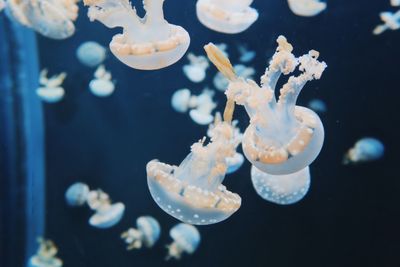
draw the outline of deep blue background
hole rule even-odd
[[[305,105],[311,98],[320,98],[326,101],[329,110],[322,118],[326,132],[325,145],[319,157],[312,165],[312,185],[309,193],[301,203],[290,206],[277,206],[263,200],[255,193],[250,180],[250,166],[247,162],[238,172],[227,177],[223,183],[231,190],[241,195],[243,203],[239,211],[226,221],[211,226],[199,227],[203,242],[192,256],[186,256],[178,263],[174,261],[164,262],[166,250],[163,245],[170,242],[168,231],[177,221],[163,212],[152,199],[147,188],[145,166],[149,160],[157,158],[166,163],[177,164],[188,154],[190,145],[206,134],[206,128],[194,124],[187,115],[176,113],[170,106],[170,97],[176,89],[187,87],[198,93],[206,86],[212,86],[212,78],[216,71],[213,66],[209,69],[207,81],[199,85],[191,83],[183,74],[182,67],[187,61],[183,59],[173,66],[157,71],[138,71],[121,64],[110,52],[105,63],[117,82],[117,89],[111,97],[102,100],[94,96],[86,89],[94,70],[81,65],[75,57],[76,48],[84,41],[94,40],[106,46],[118,29],[110,30],[98,22],[91,23],[86,16],[87,8],[82,6],[75,36],[62,42],[39,37],[41,68],[49,68],[50,74],[66,71],[68,76],[65,82],[66,97],[63,102],[52,105],[45,104],[47,184],[47,237],[53,239],[60,248],[59,254],[67,266],[111,267],[138,266],[262,266],[282,267],[305,266],[380,266],[400,266],[400,205],[398,199],[400,188],[398,169],[398,124],[400,32],[387,32],[380,36],[373,36],[371,31],[380,21],[378,15],[379,11],[390,10],[389,1],[354,1],[345,0],[329,1],[327,10],[317,17],[305,18],[293,15],[284,0],[256,0],[253,6],[259,10],[260,18],[248,31],[235,35],[226,35],[210,31],[199,23],[195,15],[195,0],[166,0],[165,5],[166,19],[187,29],[192,39],[189,51],[200,54],[204,44],[210,41],[228,43],[232,62],[237,62],[236,44],[245,43],[257,52],[257,60],[252,64],[260,77],[276,47],[275,40],[279,34],[284,34],[294,46],[296,55],[301,55],[311,49],[319,50],[328,67],[321,80],[309,83],[300,96],[298,105]],[[121,223],[109,230],[98,230],[89,226],[87,221],[91,213],[88,208],[69,209],[64,202],[64,191],[72,183],[79,180],[87,183],[93,188],[101,188],[110,194],[112,199],[126,204],[126,213]],[[146,214],[156,217],[162,226],[162,238],[153,249],[127,252],[119,234],[133,225],[137,217]],[[383,140],[387,148],[384,160],[359,166],[342,166],[341,160],[344,153],[357,139],[364,136],[374,136]],[[234,116],[239,119],[243,130],[248,123],[246,113],[239,107]],[[224,95],[216,92],[220,111],[225,101]]]

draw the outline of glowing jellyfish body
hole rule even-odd
[[[390,2],[392,6],[396,6],[394,7],[400,6],[400,0],[391,0]]]
[[[78,182],[73,184],[67,189],[67,190],[65,194],[65,199],[68,205],[71,206],[81,206],[85,204],[90,190],[88,186],[87,185],[83,183]]]
[[[320,113],[325,113],[327,111],[327,107],[324,101],[323,101],[319,99],[313,99],[308,103],[308,107],[314,111]]]
[[[205,79],[206,75],[206,71],[209,66],[208,59],[204,56],[195,56],[194,54],[190,53],[187,56],[190,63],[191,64],[185,65],[183,67],[183,71],[186,77],[191,81],[197,83],[201,82]]]
[[[227,170],[226,158],[234,155],[237,145],[231,125],[226,122],[222,122],[215,126],[210,143],[204,145],[205,138],[192,145],[191,152],[182,162],[179,166],[168,165],[155,160],[151,161],[147,164],[147,179],[150,192],[154,200],[165,212],[181,221],[192,224],[204,225],[216,223],[226,219],[239,209],[241,202],[240,196],[227,190],[222,184]]]
[[[0,13],[6,6],[6,4],[4,0],[0,0]]]
[[[239,45],[238,47],[239,55],[240,53],[239,61],[243,63],[247,63],[251,61],[255,58],[256,54],[256,52],[254,51],[248,50],[246,46],[244,45]]]
[[[95,95],[99,97],[105,97],[109,96],[114,92],[115,88],[115,86],[111,79],[111,75],[110,72],[106,71],[103,65],[100,65],[95,72],[94,77],[94,78],[89,84],[89,88],[91,92]]]
[[[243,32],[253,24],[258,19],[258,11],[250,7],[253,0],[198,0],[196,6],[197,17],[202,24],[208,28],[218,32],[233,34]]]
[[[85,5],[89,6],[88,15],[91,21],[97,20],[104,24],[108,28],[120,27],[124,28],[122,34],[115,35],[110,43],[110,50],[120,61],[129,66],[136,69],[148,70],[159,69],[166,67],[174,63],[180,59],[188,49],[190,41],[190,37],[186,30],[179,26],[170,24],[164,19],[163,8],[163,4],[164,0],[142,0],[146,14],[144,18],[140,18],[132,7],[128,0],[84,0]]]
[[[133,228],[130,228],[126,231],[121,234],[121,238],[127,243],[127,250],[140,249],[144,244],[148,248],[152,247],[158,240],[160,236],[161,229],[159,224],[157,220],[150,216],[140,216],[136,221],[137,229]]]
[[[244,106],[250,118],[250,124],[245,131],[242,142],[242,148],[247,159],[260,170],[272,174],[287,174],[299,171],[309,165],[317,156],[321,150],[324,138],[324,131],[323,126],[317,114],[307,108],[296,106],[296,100],[301,90],[308,81],[320,78],[327,64],[317,61],[319,53],[313,50],[307,54],[297,58],[291,53],[292,47],[282,35],[277,40],[279,46],[261,80],[261,88],[253,81],[237,77],[228,59],[223,57],[211,44],[207,52],[210,59],[229,80],[229,84],[226,94],[228,99]],[[281,89],[279,99],[275,99],[275,87],[281,74],[287,75],[293,72],[299,64],[300,76],[291,76]]]
[[[31,267],[59,267],[63,266],[63,264],[62,260],[56,257],[57,252],[58,254],[58,249],[53,242],[54,241],[49,240],[45,240],[42,238],[38,238],[39,248],[36,254],[31,257],[29,261]]]
[[[373,34],[376,35],[382,34],[384,31],[389,30],[396,30],[400,29],[400,10],[398,10],[398,11],[394,13],[390,12],[382,12],[380,13],[380,17],[381,19],[384,23],[375,27],[373,31]]]
[[[201,238],[200,234],[196,227],[188,224],[181,223],[174,226],[170,231],[170,235],[173,240],[171,244],[167,246],[168,252],[167,259],[174,258],[179,260],[184,252],[190,254],[194,253],[200,244]]]
[[[366,137],[357,141],[355,144],[346,154],[343,161],[344,164],[353,163],[360,163],[372,161],[380,159],[384,154],[385,149],[383,143],[379,140],[375,138],[370,137]]]
[[[263,172],[256,168],[257,167],[252,166],[251,171],[251,177],[253,185],[255,189],[259,196],[266,200],[276,204],[285,205],[293,204],[301,200],[307,193],[309,189],[310,185],[310,172],[308,166],[301,170],[297,172],[289,174],[283,175],[274,175]]]
[[[234,70],[237,75],[245,79],[252,79],[252,78],[255,73],[255,69],[251,67],[247,67],[247,66],[240,64],[238,64],[234,66]],[[229,85],[229,81],[228,80],[222,73],[218,72],[215,76],[213,80],[213,83],[216,88],[220,91],[225,91]]]
[[[293,13],[299,16],[304,16],[308,17],[317,15],[326,9],[327,5],[325,2],[318,0],[288,0],[288,4],[290,8]]]
[[[47,78],[47,70],[45,69],[41,71],[40,75],[39,82],[41,86],[36,90],[37,95],[44,101],[48,103],[54,103],[58,102],[64,98],[65,92],[63,88],[61,86],[63,82],[66,77],[66,73],[62,73],[54,76],[50,78]]]
[[[83,64],[89,67],[93,67],[97,66],[102,63],[105,59],[106,57],[106,49],[102,46],[96,42],[92,41],[88,41],[83,43],[77,48],[76,55],[79,61]]]

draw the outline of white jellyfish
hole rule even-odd
[[[326,9],[327,5],[324,1],[316,0],[288,0],[288,4],[290,8],[293,13],[299,16],[304,16],[308,17],[317,15]]]
[[[106,56],[106,49],[101,45],[96,42],[92,41],[86,41],[79,46],[76,52],[76,55],[79,61],[83,64],[89,67],[93,67],[97,66],[103,62],[105,60]]]
[[[319,52],[312,50],[307,54],[297,58],[291,53],[292,47],[283,36],[279,36],[277,40],[279,45],[269,65],[261,79],[261,87],[251,80],[246,80],[236,75],[228,59],[221,54],[216,47],[210,44],[205,47],[209,58],[229,80],[229,84],[226,94],[229,100],[245,106],[246,111],[250,117],[250,124],[245,131],[242,142],[242,148],[247,159],[260,170],[272,174],[287,174],[299,171],[309,165],[317,156],[321,150],[324,138],[324,129],[318,115],[311,110],[296,105],[297,98],[302,89],[308,81],[320,78],[326,66],[325,62],[318,62]],[[291,76],[281,89],[279,99],[275,99],[275,87],[281,74],[287,75],[293,72],[298,65],[300,73],[298,76]]]
[[[273,203],[281,205],[286,205],[293,204],[301,200],[307,193],[309,189],[310,185],[310,172],[308,166],[301,170],[294,173],[283,175],[275,175],[266,173],[261,171],[254,166],[252,166],[251,171],[251,177],[253,186],[258,194],[260,196],[264,199]]]
[[[183,71],[186,77],[191,81],[197,83],[201,82],[205,79],[206,75],[206,71],[209,66],[209,64],[208,60],[205,56],[199,55],[201,56],[197,56],[192,53],[187,54],[188,61],[189,59],[190,64],[186,65],[183,66]]]
[[[63,86],[62,88],[61,86],[63,82],[66,77],[66,73],[64,72],[57,75],[52,76],[51,78],[47,78],[48,73],[47,69],[45,69],[41,71],[39,79],[39,84],[41,85],[36,91],[37,95],[44,101],[48,103],[55,103],[60,101],[64,97],[65,93]]]
[[[173,227],[170,231],[170,235],[173,241],[170,245],[167,245],[168,253],[166,259],[174,258],[179,260],[184,252],[190,254],[194,253],[200,244],[201,238],[200,234],[196,227],[192,225],[180,223]]]
[[[72,184],[67,190],[65,194],[65,199],[68,205],[71,206],[81,206],[85,204],[90,190],[88,186],[89,185],[79,182]]]
[[[255,69],[251,67],[247,67],[247,66],[240,64],[238,64],[234,66],[234,70],[237,75],[245,79],[252,79],[252,78],[255,73]],[[215,76],[213,80],[213,83],[216,88],[217,89],[224,92],[227,88],[229,84],[228,80],[222,73],[218,72]]]
[[[164,0],[143,0],[143,4],[146,14],[144,18],[140,18],[136,13],[136,9],[132,8],[131,4],[129,0],[84,0],[85,5],[89,6],[88,15],[91,21],[98,20],[108,28],[120,27],[124,28],[122,34],[115,35],[110,43],[110,50],[120,61],[129,66],[136,69],[149,70],[164,68],[174,63],[180,59],[188,49],[190,41],[189,35],[185,29],[176,25],[170,24],[164,19],[163,8],[163,4]]]
[[[345,155],[343,161],[344,164],[355,163],[361,163],[378,160],[383,157],[385,149],[383,143],[379,140],[375,138],[371,137],[364,137],[357,141],[354,146],[350,149],[348,151]]]
[[[243,63],[247,63],[251,61],[255,58],[256,54],[256,52],[254,51],[248,50],[246,46],[244,45],[238,45],[238,50],[240,55],[239,60],[239,61]]]
[[[97,69],[94,74],[94,78],[89,84],[89,88],[91,92],[95,95],[99,97],[105,97],[109,96],[113,93],[115,89],[115,85],[111,79],[111,73],[107,71],[106,70],[104,66],[105,65],[100,65]]]
[[[171,99],[171,105],[175,111],[182,113],[184,113],[188,111],[188,109],[194,107],[194,100],[192,97],[190,90],[186,88],[182,89],[180,89],[174,92]]]
[[[314,111],[320,113],[325,113],[327,111],[327,107],[324,101],[323,101],[319,99],[313,99],[308,103],[308,107]]]
[[[394,13],[390,12],[381,12],[380,15],[381,20],[385,23],[379,25],[374,28],[373,33],[374,35],[378,35],[381,34],[387,30],[396,30],[400,29],[400,10],[398,10],[398,11]]]
[[[396,6],[400,6],[400,0],[390,0],[391,6],[398,7]]]
[[[143,245],[150,249],[158,240],[160,236],[161,229],[159,224],[157,220],[150,216],[140,216],[136,221],[137,229],[133,228],[130,228],[126,231],[121,234],[121,238],[126,242],[127,246],[127,250],[140,249]]]
[[[250,7],[253,0],[198,0],[196,6],[197,17],[202,24],[208,28],[218,32],[233,34],[243,32],[253,24],[258,19],[258,11]]]
[[[38,238],[39,247],[37,253],[31,257],[29,261],[30,265],[30,266],[37,267],[59,267],[63,266],[63,261],[55,256],[58,252],[58,248],[55,245],[53,241],[49,240],[46,240],[42,238]]]

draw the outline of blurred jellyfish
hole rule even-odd
[[[253,24],[258,19],[258,11],[250,7],[253,0],[198,0],[196,6],[197,17],[202,24],[208,28],[218,32],[233,34],[243,32]]]
[[[381,19],[384,23],[375,27],[372,34],[377,35],[381,34],[387,30],[398,30],[400,27],[400,10],[398,10],[398,11],[394,13],[390,12],[382,12],[380,13],[380,17]]]
[[[170,235],[173,241],[170,245],[167,245],[168,253],[166,259],[174,258],[179,260],[184,252],[191,254],[195,252],[199,245],[201,240],[200,234],[196,227],[189,224],[180,223],[172,227],[170,231]]]
[[[127,250],[140,249],[144,244],[147,248],[151,248],[158,240],[160,236],[161,229],[159,224],[157,220],[150,216],[140,216],[136,221],[137,229],[133,228],[130,228],[126,231],[121,234],[121,238],[127,243]]]
[[[293,13],[299,16],[304,16],[308,17],[317,15],[326,9],[327,5],[325,2],[318,0],[288,0],[289,7]]]
[[[228,57],[229,55],[227,51],[228,49],[228,45],[225,43],[218,43],[220,44],[215,44],[215,47],[216,45],[221,52],[222,52],[225,57]]]
[[[178,112],[183,113],[187,112],[189,108],[194,106],[193,101],[190,90],[185,88],[184,89],[180,89],[174,92],[174,93],[171,99],[171,104],[174,110]]]
[[[37,253],[30,258],[30,266],[39,267],[59,267],[63,266],[63,264],[62,260],[56,257],[57,252],[58,254],[58,249],[55,245],[53,241],[49,240],[46,240],[42,238],[38,238],[39,247]]]
[[[109,96],[114,92],[115,86],[113,82],[111,80],[111,73],[105,70],[105,69],[104,65],[100,65],[97,69],[94,74],[94,78],[89,84],[89,88],[91,92],[95,95],[99,97],[105,97]]]
[[[6,4],[4,0],[0,0],[0,13],[6,6]]]
[[[400,6],[400,0],[392,0],[390,1],[391,5],[395,7]]]
[[[206,75],[206,71],[209,66],[209,64],[208,59],[204,56],[197,56],[191,53],[190,52],[187,56],[188,60],[189,60],[190,64],[186,65],[183,66],[183,71],[187,78],[191,81],[197,83],[201,82],[205,79]]]
[[[324,113],[328,110],[327,109],[325,102],[319,99],[313,99],[308,103],[308,107],[314,111],[320,113]]]
[[[76,52],[76,55],[79,61],[83,64],[89,67],[93,67],[97,66],[103,62],[105,60],[106,56],[106,49],[101,45],[96,42],[92,41],[86,41],[79,46]]]
[[[281,205],[286,205],[293,204],[301,200],[307,193],[309,189],[310,185],[310,172],[308,166],[301,170],[294,173],[283,175],[274,175],[263,172],[258,169],[254,166],[252,166],[251,171],[251,177],[253,186],[258,194],[260,196],[264,199],[273,203]]]
[[[261,87],[251,80],[246,80],[236,75],[228,59],[223,57],[216,47],[210,44],[205,47],[209,58],[229,80],[229,84],[226,94],[229,100],[245,106],[246,111],[250,117],[250,124],[245,131],[242,142],[242,148],[247,159],[260,170],[272,174],[287,174],[299,171],[309,165],[317,156],[321,150],[324,138],[324,129],[318,115],[311,110],[300,106],[296,106],[296,100],[302,89],[308,81],[320,78],[326,66],[325,62],[317,61],[319,54],[315,49],[297,59],[291,52],[292,47],[283,36],[279,36],[277,40],[279,45],[269,65],[261,79]],[[279,99],[275,98],[275,87],[281,74],[287,75],[293,72],[299,64],[299,76],[291,76],[281,89]]]
[[[63,86],[62,88],[61,86],[63,82],[66,77],[66,73],[64,72],[57,75],[52,76],[51,78],[47,78],[48,73],[47,69],[45,69],[41,71],[39,79],[39,84],[41,85],[36,91],[37,95],[44,101],[48,103],[54,103],[58,102],[64,97],[65,93]]]
[[[385,149],[383,143],[379,140],[375,138],[371,137],[364,137],[357,141],[353,147],[345,154],[343,161],[344,164],[355,163],[362,163],[377,160],[383,157]]]
[[[72,184],[67,190],[65,194],[65,198],[68,205],[71,206],[81,206],[85,204],[86,203],[89,192],[90,191],[88,185],[85,184],[80,182],[79,182]]]
[[[245,67],[247,66],[240,64],[238,64],[234,66],[234,70],[237,75],[245,79],[252,79],[252,78],[255,73],[255,69],[251,67]],[[216,88],[220,91],[225,91],[229,85],[229,81],[228,80],[222,73],[218,72],[215,76],[213,80],[213,83]]]
[[[239,55],[240,53],[239,61],[243,63],[247,63],[251,61],[255,58],[256,54],[256,52],[254,51],[248,50],[246,46],[244,45],[239,45],[238,47]]]
[[[170,24],[164,19],[163,8],[163,4],[164,0],[143,0],[143,4],[146,14],[144,18],[140,18],[136,13],[136,9],[132,8],[131,4],[129,0],[84,0],[85,5],[89,6],[88,16],[91,21],[97,20],[104,24],[108,28],[120,27],[124,28],[122,34],[115,35],[110,43],[110,49],[115,56],[122,62],[132,68],[146,70],[160,69],[168,66],[179,60],[184,54],[189,47],[190,39],[189,35],[185,29],[176,25]]]

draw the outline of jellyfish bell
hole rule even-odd
[[[213,99],[214,93],[215,92],[206,88],[205,88],[200,95],[191,98],[189,102],[189,107],[192,108],[189,113],[189,115],[194,122],[200,125],[207,125],[211,123],[215,117],[211,114],[216,107],[217,106]]]
[[[189,115],[193,121],[200,125],[207,125],[211,123],[212,122],[214,118],[211,114],[203,112],[202,111],[197,109],[192,109],[194,110],[190,110]]]
[[[326,9],[327,5],[325,2],[318,0],[288,0],[288,3],[289,7],[293,13],[299,16],[303,16],[308,17],[315,16],[317,15]]]
[[[160,236],[161,231],[161,227],[156,219],[150,216],[140,216],[136,221],[137,229],[131,228],[126,231],[120,237],[126,240],[124,241],[128,244],[127,248],[128,250],[137,249],[141,248],[144,244],[147,248],[151,248],[158,240]]]
[[[31,267],[59,267],[63,266],[63,261],[55,256],[58,252],[58,248],[55,245],[53,241],[49,240],[46,240],[42,238],[38,238],[39,247],[37,253],[30,258],[29,262]]]
[[[92,41],[86,41],[79,46],[76,52],[76,55],[79,61],[83,64],[89,67],[93,67],[97,66],[103,62],[105,60],[106,56],[106,49],[101,45],[96,42]]]
[[[400,0],[390,0],[391,6],[398,7],[396,6],[400,6]]]
[[[163,8],[163,4],[164,0],[144,0],[143,4],[146,14],[144,18],[140,18],[132,7],[128,0],[84,0],[85,5],[89,6],[88,15],[91,21],[98,20],[108,28],[120,27],[124,28],[122,34],[115,35],[109,45],[112,53],[122,62],[132,68],[144,70],[151,70],[163,68],[173,64],[181,58],[188,49],[190,42],[190,37],[186,30],[180,26],[170,24],[164,19]]]
[[[94,79],[89,83],[89,88],[91,92],[95,95],[99,97],[105,97],[109,96],[113,93],[115,89],[115,85],[114,84],[111,80],[111,73],[105,70],[105,67],[101,64],[97,69],[94,75]]]
[[[195,226],[188,224],[180,223],[173,227],[170,231],[170,235],[173,240],[172,244],[167,245],[168,251],[167,259],[174,258],[179,260],[184,252],[191,254],[195,252],[199,245],[201,240],[200,233]]]
[[[85,184],[80,182],[79,182],[72,184],[67,190],[65,194],[65,199],[68,205],[71,206],[81,206],[85,204],[90,190],[89,189],[88,185]]]
[[[175,111],[182,113],[186,112],[189,108],[190,99],[191,97],[191,93],[189,89],[183,88],[185,89],[180,89],[174,92],[171,99],[171,105]]]
[[[47,76],[48,71],[45,69],[41,71],[39,79],[39,84],[41,85],[36,91],[37,95],[44,101],[48,103],[54,103],[58,102],[64,98],[65,92],[63,88],[61,86],[63,82],[66,77],[66,73],[61,73],[57,75],[55,75],[49,78]]]
[[[183,71],[186,77],[191,81],[197,83],[201,82],[205,79],[206,75],[206,70],[209,66],[209,64],[207,58],[203,56],[195,56],[194,54],[190,53],[189,53],[187,57],[188,57],[190,64],[184,65],[183,67]]]
[[[240,45],[237,47],[240,55],[239,60],[240,62],[247,63],[251,61],[255,58],[256,54],[256,52],[247,49],[246,45]]]
[[[230,34],[236,34],[244,31],[252,25],[258,18],[258,13],[256,9],[249,7],[253,0],[198,0],[196,4],[196,13],[199,20],[206,27],[215,31]]]
[[[313,99],[308,103],[308,107],[312,110],[319,113],[325,113],[327,111],[327,107],[324,101],[323,101],[319,99]]]
[[[371,137],[364,137],[357,141],[353,147],[349,149],[344,158],[343,161],[344,164],[355,163],[362,163],[377,160],[383,157],[385,149],[383,143],[379,140],[375,138]]]

